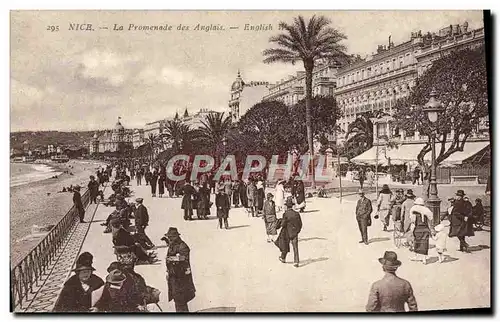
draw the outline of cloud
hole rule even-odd
[[[46,94],[46,91],[37,87],[26,84],[16,80],[17,79],[11,79],[11,105],[13,110],[26,109],[32,107],[33,104],[36,104],[43,100]],[[52,88],[49,88],[49,92],[53,90]]]
[[[130,66],[140,62],[141,58],[136,55],[123,55],[107,50],[103,50],[94,49],[84,53],[81,58],[80,67],[81,77],[89,79],[102,79],[110,85],[116,87],[122,86],[131,76]]]

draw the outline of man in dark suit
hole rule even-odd
[[[193,197],[196,193],[195,189],[194,188],[190,183],[189,181],[186,181],[186,183],[182,189],[183,195],[182,204],[180,208],[184,210],[184,220],[192,220],[193,212]]]
[[[471,203],[464,200],[465,194],[464,190],[457,190],[455,200],[453,204],[453,208],[451,212],[450,221],[450,226],[449,237],[458,237],[460,244],[460,251],[466,252],[470,252],[468,243],[466,242],[465,237],[470,236],[474,236],[474,233],[472,223],[472,207]]]
[[[369,294],[369,298],[366,307],[366,312],[405,312],[405,303],[407,303],[410,311],[418,311],[418,308],[411,284],[407,281],[396,276],[396,270],[402,264],[397,258],[397,254],[392,251],[386,251],[383,258],[379,258],[379,261],[382,265],[385,276],[380,280],[373,283]]]
[[[84,223],[85,210],[82,201],[80,191],[80,186],[78,185],[76,185],[73,189],[74,192],[73,199],[74,206],[78,213],[79,217],[80,223]]]
[[[93,201],[96,205],[97,203],[97,197],[99,193],[99,183],[95,180],[95,176],[91,175],[90,178],[90,182],[89,180],[88,186],[90,198],[90,205]]]
[[[367,198],[366,198],[364,193],[361,189],[359,192],[360,199],[358,199],[356,209],[356,218],[361,235],[362,239],[359,243],[363,243],[366,245],[368,245],[367,227],[371,225],[371,221],[372,205],[371,201]]]
[[[135,221],[136,233],[140,235],[140,238],[143,238],[144,241],[148,247],[149,248],[153,248],[154,246],[153,242],[150,239],[146,234],[144,229],[148,226],[149,222],[149,217],[147,208],[143,205],[143,198],[138,198],[137,197],[136,202],[138,205],[135,211]]]
[[[289,242],[291,242],[293,248],[294,256],[294,266],[299,267],[298,235],[302,228],[302,223],[300,213],[292,209],[293,205],[292,197],[288,197],[285,203],[285,205],[287,208],[283,215],[281,224],[282,230],[278,238],[277,243],[284,243],[287,247],[280,248],[281,250],[281,255],[279,258],[281,262],[285,263],[286,259],[286,256],[289,251]]]

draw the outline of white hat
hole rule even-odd
[[[415,205],[419,205],[424,206],[425,204],[423,199],[419,197],[418,199],[417,197],[414,203]]]

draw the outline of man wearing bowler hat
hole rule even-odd
[[[456,193],[455,200],[451,211],[450,222],[450,228],[449,237],[457,237],[460,242],[460,246],[459,250],[465,252],[470,252],[468,244],[465,239],[466,236],[474,236],[470,207],[464,199],[465,193],[463,190],[458,190]]]
[[[193,281],[190,260],[190,250],[188,246],[180,237],[178,230],[174,227],[170,227],[168,231],[162,239],[168,244],[167,256],[166,257],[166,276],[168,287],[168,301],[174,300],[176,312],[189,312],[188,302],[195,298],[195,287]]]
[[[396,271],[399,266],[401,266],[401,262],[397,258],[397,254],[392,251],[386,251],[383,257],[378,259],[386,276],[372,284],[366,309],[367,312],[405,312],[405,303],[407,303],[410,311],[418,311],[418,308],[411,284],[406,280],[400,278],[396,275]]]
[[[147,235],[146,236],[145,229],[149,223],[149,217],[147,208],[143,205],[143,198],[137,198],[136,201],[137,205],[134,216],[135,217],[135,221],[136,233],[140,235],[140,237],[144,239],[144,241],[148,247],[149,248],[154,248],[155,245],[153,243]]]
[[[356,219],[358,223],[359,230],[361,234],[362,240],[358,243],[363,243],[368,246],[368,240],[367,227],[371,225],[371,221],[372,205],[371,201],[365,196],[364,192],[360,189],[358,193],[360,198],[358,199],[356,207]]]
[[[281,255],[278,259],[283,263],[285,263],[287,254],[290,250],[290,241],[293,248],[294,256],[294,267],[299,267],[298,235],[302,228],[302,223],[301,218],[299,212],[292,209],[294,204],[291,196],[287,198],[285,204],[286,210],[283,215],[281,222],[281,226],[282,228],[278,237],[274,244],[281,250]]]

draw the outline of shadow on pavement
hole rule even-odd
[[[443,259],[443,263],[453,262],[458,260],[458,258],[455,258],[448,255],[444,255],[446,256],[444,260]]]
[[[470,246],[468,249],[472,252],[479,251],[485,249],[490,249],[490,247],[486,245],[478,245],[476,246]]]
[[[321,258],[311,259],[307,259],[303,261],[301,261],[299,267],[301,267],[317,262],[329,260],[329,258],[327,257],[319,257]]]
[[[369,241],[369,243],[380,242],[387,241],[391,239],[388,237],[379,237],[377,238],[373,238],[369,239],[368,243]]]
[[[313,240],[327,240],[326,238],[318,237],[310,237],[308,238],[299,238],[298,242],[299,240],[299,242]]]
[[[319,210],[308,210],[306,211],[300,212],[305,214],[307,213],[310,213],[319,212]]]
[[[238,226],[230,226],[229,229],[230,230],[239,228],[250,227],[250,225],[240,225]]]
[[[216,313],[225,312],[229,313],[232,312],[236,312],[236,307],[212,307],[214,308],[209,308],[196,311],[196,313]]]

